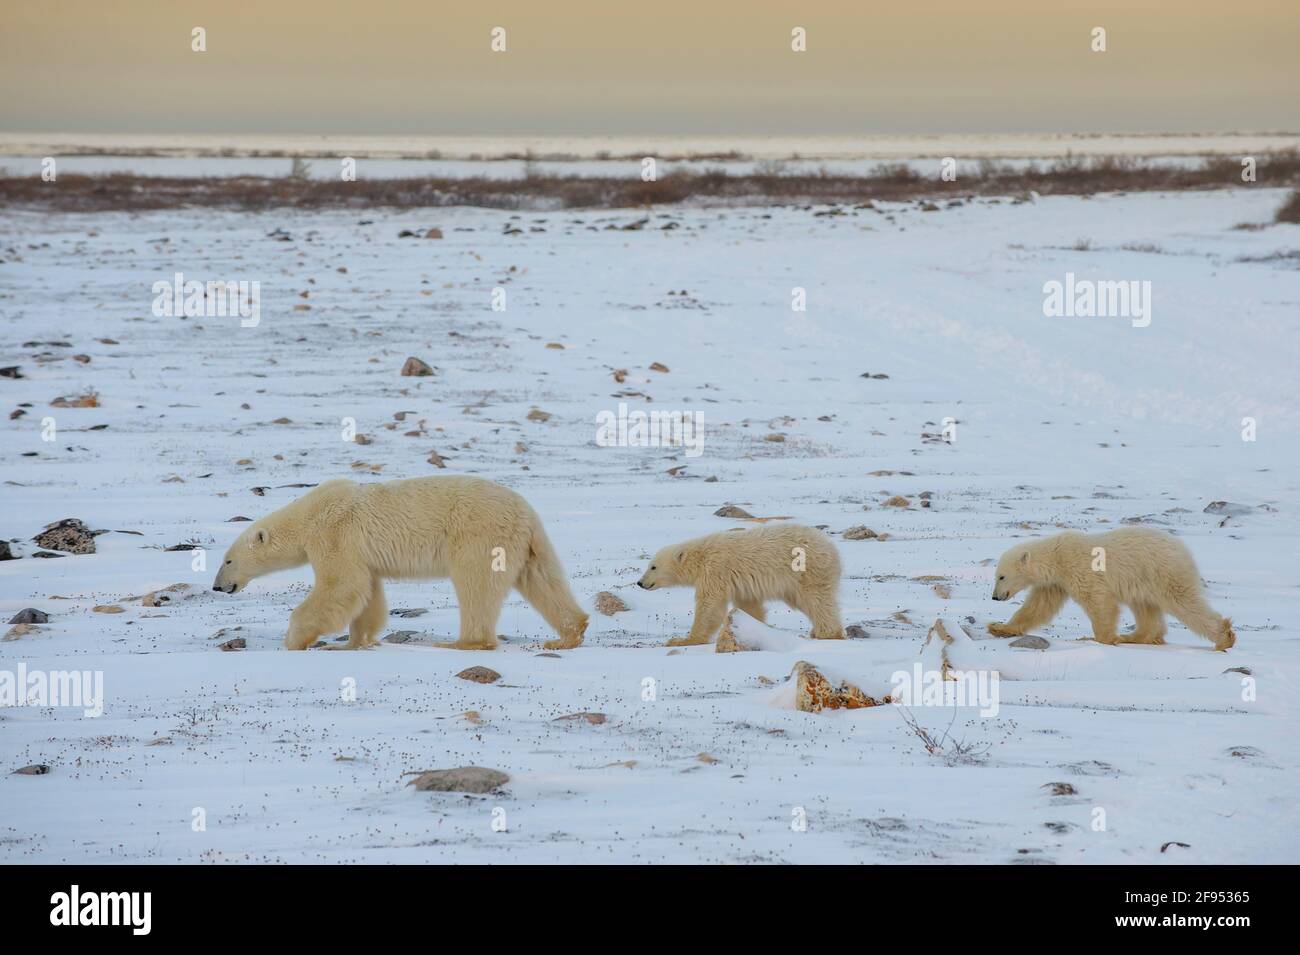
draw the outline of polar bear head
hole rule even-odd
[[[1031,557],[1029,549],[1024,546],[1013,548],[1002,555],[996,568],[992,599],[999,601],[1007,600],[1034,583],[1030,573]]]
[[[666,547],[657,552],[651,560],[648,568],[638,582],[638,586],[647,590],[663,587],[684,586],[692,583],[684,574],[683,561],[686,553],[681,544]]]
[[[213,590],[232,594],[244,588],[251,580],[269,573],[299,565],[301,561],[299,549],[287,546],[287,542],[267,520],[263,519],[252,524],[239,535],[226,552],[213,584]]]

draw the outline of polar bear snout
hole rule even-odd
[[[995,591],[992,596],[992,599],[996,601],[1004,601],[1009,599],[1009,595],[1005,593],[999,593]]]
[[[653,589],[654,585],[653,583],[647,583],[644,578],[638,581],[637,586],[642,589],[649,590]]]

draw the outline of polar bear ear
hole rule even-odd
[[[684,558],[685,551],[681,549],[676,556],[676,561],[681,562]]]
[[[1029,558],[1029,554],[1028,550],[1021,553],[1018,563],[1022,566],[1027,565]]]

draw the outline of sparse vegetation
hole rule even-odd
[[[980,196],[1014,196],[1018,202],[1039,195],[1087,195],[1102,192],[1157,191],[1228,188],[1240,184],[1238,165],[1231,158],[1213,158],[1196,167],[1148,165],[1137,160],[1111,157],[1089,160],[1071,157],[1043,166],[1036,164],[1018,168],[989,161],[980,164],[977,172],[949,183],[902,165],[880,165],[864,176],[800,172],[770,167],[735,175],[716,168],[690,172],[678,171],[651,183],[636,177],[597,177],[548,174],[538,164],[550,157],[522,154],[529,174],[523,180],[480,177],[341,180],[294,177],[171,178],[120,174],[60,176],[57,189],[32,176],[0,176],[0,206],[25,206],[68,211],[145,210],[191,205],[248,210],[282,207],[324,208],[427,207],[462,205],[507,209],[630,208],[698,201],[804,204],[852,204],[867,208],[872,200],[903,201]],[[1259,182],[1300,187],[1300,152],[1282,151],[1259,158]],[[1293,198],[1279,213],[1279,222],[1300,219],[1300,200]]]
[[[1300,223],[1300,189],[1292,191],[1287,200],[1277,212],[1274,220],[1279,223]]]

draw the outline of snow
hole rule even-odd
[[[0,225],[3,357],[26,377],[0,380],[8,410],[30,401],[26,416],[4,421],[3,535],[24,559],[0,563],[0,613],[42,608],[51,621],[0,645],[0,669],[102,671],[104,715],[65,708],[0,708],[0,859],[6,862],[857,862],[1256,863],[1297,861],[1297,396],[1299,271],[1299,227],[1233,228],[1270,221],[1285,192],[1265,189],[970,203],[929,213],[901,203],[825,216],[795,208],[653,210],[643,230],[619,231],[641,211],[512,214],[486,210],[55,215],[10,210]],[[486,654],[389,644],[371,652],[284,652],[287,614],[311,586],[309,569],[260,579],[235,597],[208,590],[222,551],[243,526],[229,518],[261,516],[329,476],[375,479],[476,472],[520,490],[540,512],[585,606],[610,589],[632,610],[593,621],[582,649],[539,656],[550,631],[514,596],[501,617],[502,649]],[[1018,650],[980,630],[1014,608],[990,601],[991,562],[1014,541],[1067,528],[1103,530],[1132,519],[1176,533],[1195,553],[1214,607],[1234,619],[1239,645],[1221,655],[1172,620],[1168,646],[1097,646],[1074,605],[1043,631],[1049,651]],[[745,524],[712,514],[725,503],[830,529],[843,556],[843,616],[870,636],[841,642],[807,641],[804,619],[774,605],[768,650],[727,654],[663,645],[690,627],[692,593],[636,589],[647,556],[673,541]],[[894,706],[807,715],[782,706],[784,680],[799,659],[880,686],[938,649],[925,635],[940,616],[953,634],[952,665],[999,672],[997,715],[973,708],[910,707],[918,724],[988,752],[972,762],[928,753]],[[623,402],[644,410],[704,412],[705,452],[597,445],[596,415]],[[1043,283],[1078,277],[1152,282],[1153,319],[1043,317]],[[260,324],[242,328],[238,317],[155,318],[152,284],[186,278],[260,281]],[[445,639],[457,614],[448,581],[389,583],[389,606],[429,609],[390,627]],[[416,793],[406,773],[463,765],[502,769],[512,780],[495,796]],[[32,535],[64,516],[103,530],[95,555],[33,560]],[[193,587],[157,609],[124,600],[177,582]],[[190,540],[208,549],[206,570],[163,548]],[[91,389],[101,407],[56,410],[49,401]],[[429,379],[397,376],[408,354],[438,368]],[[503,674],[489,686],[454,677],[475,664]],[[861,523],[888,539],[840,541],[839,532]],[[1218,499],[1254,508],[1239,516],[1203,512]],[[398,231],[432,226],[444,240],[397,239]],[[346,417],[374,443],[343,441]],[[790,310],[793,288],[806,289],[808,312]],[[237,635],[248,649],[224,654],[215,645]],[[48,775],[10,775],[33,762],[51,766]],[[927,440],[953,418],[956,441]],[[507,311],[491,310],[493,288],[507,290]],[[1245,417],[1256,418],[1257,440],[1241,440]],[[605,723],[558,717],[603,712]]]

